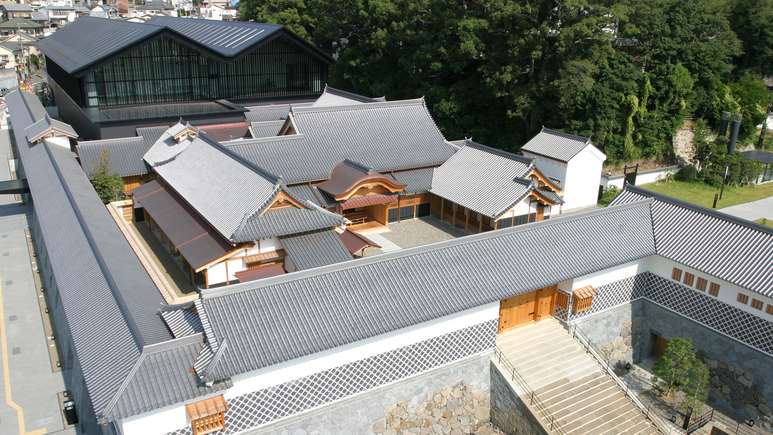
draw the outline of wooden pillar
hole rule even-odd
[[[228,268],[228,261],[225,261],[226,277],[226,284],[229,285],[230,285],[229,273]]]
[[[188,266],[190,267],[190,276],[191,284],[195,286],[195,271],[192,266]]]
[[[465,225],[465,234],[469,233],[468,232],[469,220],[470,212],[468,208],[466,212]]]
[[[444,215],[444,205],[445,199],[441,197],[440,214],[440,221],[442,222]]]
[[[168,236],[167,238],[167,242],[169,249],[170,255],[173,254],[174,251],[173,250],[172,243]]]
[[[159,226],[160,239],[163,244],[165,242],[164,238],[164,234],[162,229]]]
[[[203,271],[205,279],[205,288],[208,289],[209,289],[208,273],[208,269],[204,269]]]
[[[153,231],[153,220],[152,216],[151,216],[145,212],[146,214],[147,220],[151,231]]]
[[[479,217],[479,225],[478,232],[481,233],[483,232],[483,216],[479,214],[478,219]]]
[[[400,210],[401,206],[401,197],[399,194],[398,196],[397,212],[398,216],[398,224],[401,220],[401,214]]]
[[[456,203],[452,203],[452,217],[453,215],[452,222],[452,227],[454,227],[455,229],[456,219],[457,209],[457,205]]]

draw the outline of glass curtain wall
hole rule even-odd
[[[87,107],[104,107],[221,99],[278,97],[321,93],[326,80],[327,66],[278,39],[232,63],[223,63],[207,57],[196,51],[169,39],[159,39],[87,74],[84,79]]]

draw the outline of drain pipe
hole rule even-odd
[[[721,115],[721,123],[720,125],[719,136],[726,136],[730,118],[731,117],[731,113],[727,111],[723,111]]]
[[[730,141],[728,145],[728,154],[734,154],[738,135],[742,118],[742,114],[738,113],[734,115],[734,119],[732,123],[731,135],[730,136]]]

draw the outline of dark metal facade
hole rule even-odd
[[[221,62],[168,38],[161,38],[88,73],[82,80],[86,107],[103,107],[223,99],[284,97],[321,94],[327,79],[327,65],[305,54],[280,37],[233,62]]]

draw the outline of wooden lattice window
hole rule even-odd
[[[573,290],[573,296],[572,313],[579,313],[585,311],[591,310],[592,306],[593,296],[598,295],[598,292],[591,286],[588,286]]]
[[[228,406],[223,395],[215,397],[191,404],[186,405],[185,408],[191,423],[193,435],[203,435],[225,429],[224,413],[228,411]]]
[[[712,282],[709,287],[709,293],[711,296],[718,297],[719,289],[720,289],[720,285]]]
[[[672,273],[672,279],[677,280],[675,281],[680,281],[682,276],[682,270],[675,267],[674,266]]]
[[[738,293],[737,301],[743,304],[747,304],[748,302],[749,297],[748,296],[741,293]]]
[[[765,311],[766,311],[767,314],[769,314],[773,315],[773,305],[769,304],[768,304]]]
[[[700,291],[704,291],[705,293],[707,282],[707,280],[703,278],[698,277],[697,280],[695,288]]]
[[[686,272],[685,271],[684,278],[684,284],[688,286],[692,286],[694,281],[695,276],[693,274]]]
[[[555,305],[559,307],[564,309],[568,309],[568,307],[569,295],[568,295],[560,291],[556,293],[555,300]]]
[[[760,310],[762,310],[764,303],[761,301],[756,299],[752,299],[751,305],[753,309],[754,308]]]

